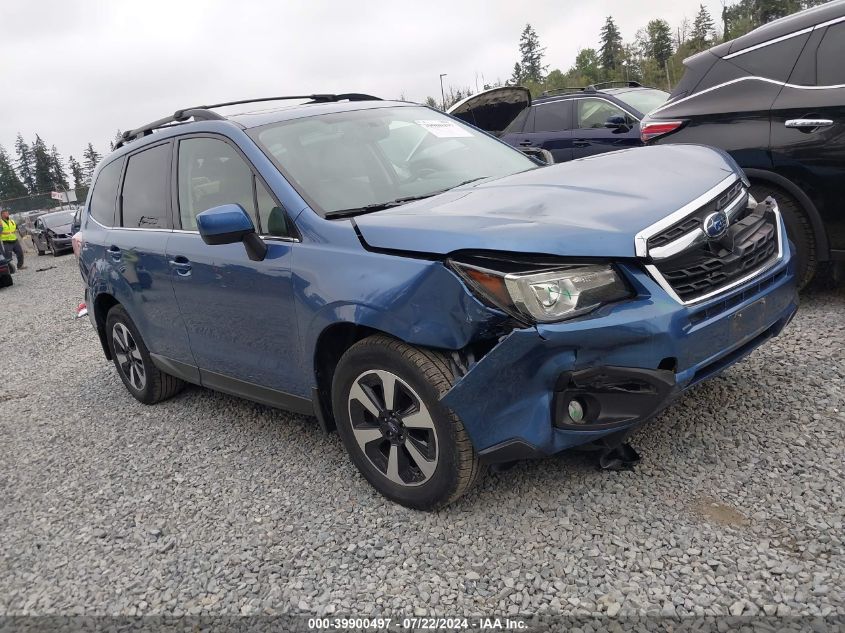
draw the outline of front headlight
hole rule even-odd
[[[602,305],[628,297],[631,293],[622,278],[611,265],[576,265],[538,271],[506,273],[450,260],[451,265],[481,298],[518,318],[543,323],[560,321],[587,313]]]

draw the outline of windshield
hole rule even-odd
[[[257,129],[252,136],[277,163],[303,196],[321,213],[330,215],[339,211],[404,202],[404,198],[424,197],[472,180],[504,176],[534,168],[538,165],[516,150],[458,121],[425,107],[397,106],[320,115],[267,125]]]
[[[655,89],[639,89],[615,95],[618,99],[628,104],[643,114],[647,114],[661,105],[663,105],[670,95],[666,92]]]
[[[54,227],[72,223],[75,211],[68,211],[59,213],[46,215],[42,217],[42,220],[45,225],[49,227]]]

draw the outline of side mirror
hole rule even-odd
[[[250,260],[261,261],[266,257],[267,246],[256,233],[251,219],[241,206],[237,204],[226,204],[208,209],[198,214],[196,218],[198,231],[204,242],[209,245],[217,245],[243,242]]]
[[[604,124],[604,127],[610,129],[627,129],[628,127],[625,117],[616,115],[609,117]]]

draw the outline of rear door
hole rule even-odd
[[[550,152],[554,158],[555,163],[564,162],[572,159],[572,132],[571,128],[572,116],[571,99],[561,99],[556,101],[536,103],[531,107],[531,111],[522,134],[514,135],[516,142],[508,141],[513,145],[520,148],[530,147],[546,149]]]
[[[597,154],[642,145],[639,136],[638,120],[631,114],[609,100],[597,97],[575,99],[573,141],[573,158],[580,158]],[[605,125],[612,119],[621,118],[626,123],[624,128],[609,128]]]
[[[807,42],[785,86],[775,101],[771,114],[771,154],[775,170],[796,184],[810,196],[821,215],[832,249],[838,251],[838,257],[845,257],[845,155],[845,21],[815,31]]]
[[[105,258],[111,267],[111,277],[114,295],[131,317],[151,353],[188,366],[194,365],[186,333],[174,296],[166,254],[166,244],[172,233],[170,185],[172,142],[166,141],[129,155],[125,165],[118,200],[115,226],[108,231],[106,238]]]
[[[179,227],[168,244],[170,276],[198,367],[203,385],[279,406],[296,409],[295,405],[285,400],[287,394],[302,391],[298,339],[294,308],[291,272],[292,249],[295,241],[292,224],[286,221],[283,209],[237,147],[227,139],[212,135],[196,135],[178,139],[176,170],[177,187],[173,198]],[[203,211],[223,204],[239,204],[251,217],[256,229],[269,248],[264,261],[251,261],[242,243],[206,245],[197,231],[196,215]]]

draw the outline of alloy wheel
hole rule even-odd
[[[351,429],[358,446],[373,466],[392,483],[403,486],[418,486],[428,481],[435,472],[438,462],[438,444],[436,428],[431,413],[415,390],[406,382],[393,373],[382,370],[371,370],[360,375],[353,383],[348,396],[348,406]]]
[[[142,391],[146,383],[146,377],[142,355],[129,329],[122,323],[117,323],[113,326],[112,335],[115,356],[120,370],[135,390]]]

